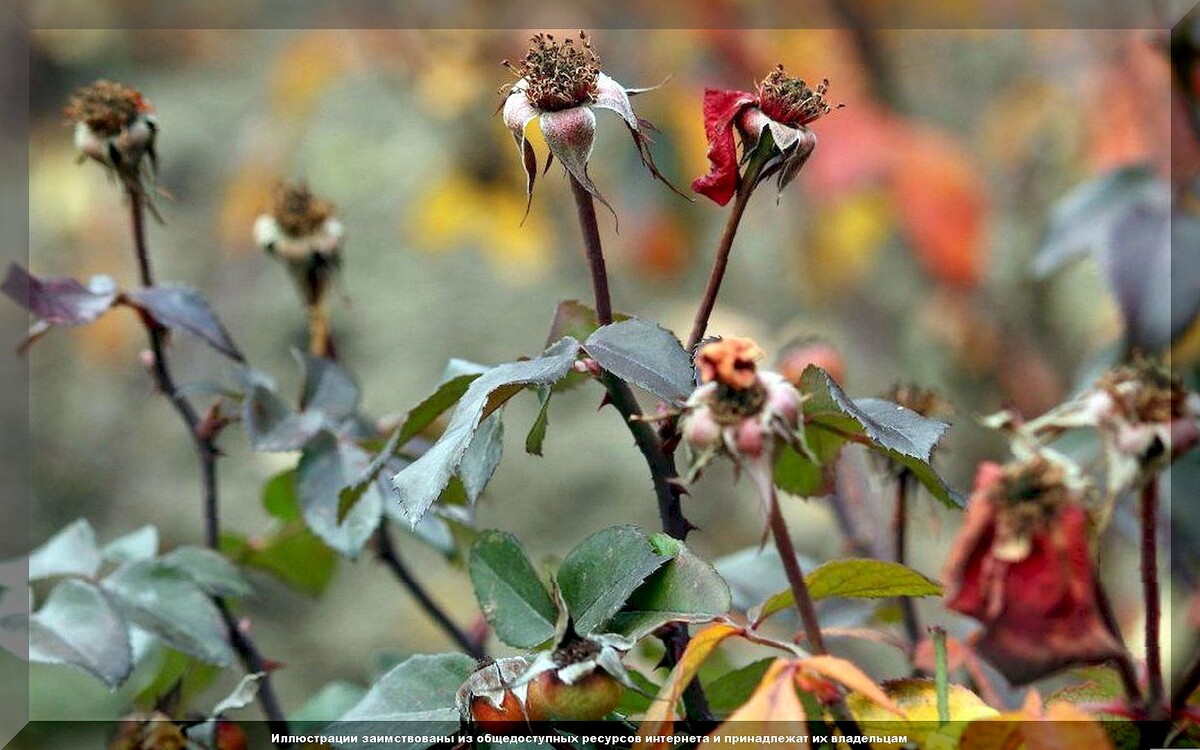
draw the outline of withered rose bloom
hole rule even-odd
[[[317,305],[325,295],[341,263],[341,251],[345,230],[331,202],[312,193],[307,184],[302,182],[297,184],[279,184],[275,190],[269,210],[257,219],[254,226],[255,242],[267,253],[279,259],[287,265],[305,302],[310,305]]]
[[[127,86],[105,80],[100,80],[75,90],[63,113],[75,123],[75,144],[82,158],[90,158],[106,166],[132,186],[140,186],[140,180],[147,172],[152,173],[156,165],[155,141],[158,130],[152,107],[139,91]],[[143,157],[147,157],[149,169],[143,169]]]
[[[943,574],[947,607],[979,620],[984,626],[975,643],[976,650],[1015,685],[1024,684],[1070,666],[1102,662],[1120,654],[1123,648],[1103,623],[1096,600],[1096,576],[1089,546],[1089,517],[1081,501],[1082,488],[1068,467],[1050,459],[1038,456],[1004,466],[989,462],[980,465],[962,529],[948,556]]]
[[[628,128],[643,163],[655,178],[674,189],[657,168],[649,150],[649,138],[645,132],[653,126],[636,116],[629,97],[652,89],[627,88],[601,71],[599,58],[585,33],[581,31],[579,40],[568,38],[560,42],[548,34],[535,34],[526,55],[515,64],[505,61],[505,65],[519,79],[511,86],[502,106],[504,122],[510,130],[522,157],[527,180],[527,194],[530,201],[537,172],[537,157],[525,135],[526,129],[533,120],[538,120],[552,159],[557,158],[573,178],[598,200],[608,205],[588,175],[587,168],[593,145],[596,125],[595,108],[607,109],[620,116]]]
[[[823,81],[814,88],[801,79],[787,75],[781,64],[757,85],[755,92],[728,90],[705,89],[703,106],[710,171],[693,182],[693,190],[725,206],[736,193],[741,179],[734,129],[741,135],[743,159],[753,153],[765,133],[772,138],[772,158],[759,174],[759,181],[777,172],[777,187],[780,192],[792,181],[815,148],[817,138],[808,125],[833,110],[825,99],[829,81]]]

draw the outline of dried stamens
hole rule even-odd
[[[1101,378],[1098,387],[1107,392],[1130,420],[1145,423],[1166,423],[1184,416],[1186,412],[1187,391],[1182,382],[1164,363],[1159,360],[1138,356],[1132,363],[1112,369]]]
[[[824,80],[814,89],[801,79],[789,76],[785,73],[783,65],[779,64],[758,86],[759,107],[768,117],[777,122],[794,127],[806,125],[835,109],[826,102],[825,97],[829,84],[828,79]],[[838,104],[837,109],[844,105]]]
[[[541,111],[553,111],[567,109],[595,101],[598,92],[599,58],[586,34],[580,31],[580,44],[569,38],[560,43],[550,34],[537,34],[531,38],[532,45],[523,58],[515,65],[505,61],[505,65],[515,75],[527,84],[524,92],[530,103]]]
[[[116,136],[132,123],[139,115],[150,111],[151,107],[139,91],[131,87],[105,80],[99,80],[91,84],[77,89],[68,101],[64,114],[73,121],[85,123],[94,133],[106,137]]]

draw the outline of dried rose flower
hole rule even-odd
[[[75,144],[82,157],[93,159],[111,169],[129,184],[138,185],[145,172],[152,174],[156,166],[155,140],[158,130],[153,108],[140,92],[133,88],[105,80],[98,80],[91,84],[77,89],[68,101],[64,114],[75,123]],[[148,157],[150,169],[144,169],[143,157]]]
[[[1016,430],[1034,439],[1043,434],[1054,435],[1065,429],[1084,427],[1094,429],[1100,434],[1108,465],[1108,493],[1113,497],[1154,475],[1173,459],[1195,447],[1200,440],[1200,395],[1188,390],[1163,362],[1138,355],[1131,363],[1114,367],[1103,375],[1091,389],[1034,420],[1015,426]],[[994,423],[1003,425],[1004,414],[991,418]]]
[[[345,230],[332,203],[312,193],[305,182],[295,184],[281,184],[276,188],[269,211],[258,217],[253,230],[256,243],[267,253],[279,259],[288,266],[302,296],[309,305],[316,305],[324,296],[341,264],[341,253]]]
[[[1123,647],[1105,626],[1096,601],[1096,575],[1089,542],[1089,519],[1082,500],[1086,486],[1075,467],[1041,455],[1002,466],[989,462],[980,465],[963,526],[947,558],[944,571],[946,606],[980,621],[984,627],[975,644],[976,650],[1014,684],[1024,684],[1070,666],[1100,662],[1121,654]]]
[[[608,205],[589,177],[587,167],[593,144],[596,124],[595,108],[607,109],[618,114],[627,125],[643,163],[653,176],[675,190],[657,168],[649,151],[649,139],[645,131],[653,126],[636,116],[629,97],[651,89],[628,89],[601,71],[599,58],[585,33],[581,31],[579,40],[568,38],[560,42],[548,34],[535,34],[526,55],[515,64],[505,61],[505,65],[519,79],[511,87],[502,106],[504,122],[510,130],[521,154],[527,179],[527,194],[530,201],[537,172],[537,157],[525,135],[526,127],[537,118],[552,158],[557,158],[575,180],[596,198]]]
[[[756,92],[706,89],[703,106],[710,172],[693,182],[693,190],[725,206],[737,192],[741,178],[733,132],[735,127],[740,134],[744,160],[754,152],[765,132],[772,138],[772,158],[756,177],[758,182],[777,172],[777,187],[780,192],[792,181],[815,148],[817,138],[808,125],[834,109],[824,100],[829,81],[823,81],[814,88],[798,78],[788,76],[781,64],[757,85]]]

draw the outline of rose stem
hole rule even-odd
[[[153,358],[153,374],[159,391],[168,397],[192,437],[201,466],[204,506],[206,546],[216,551],[219,547],[219,513],[216,459],[218,455],[212,435],[204,434],[199,416],[191,403],[176,387],[165,348],[163,330],[157,322],[143,314],[142,321],[147,331]],[[252,639],[241,627],[221,597],[211,597],[228,630],[231,643],[248,673],[263,673],[257,696],[272,732],[287,736],[289,728],[272,686],[270,671]],[[128,185],[126,191],[129,202],[133,237],[142,286],[153,287],[154,281],[145,230],[145,199],[140,185]],[[280,747],[287,747],[289,743],[276,743]]]
[[[715,255],[712,269],[696,315],[685,349],[691,353],[704,336],[722,284],[735,238],[746,207],[757,183],[762,168],[767,160],[760,149],[751,160],[739,182],[732,208],[728,217]]]
[[[1161,607],[1157,559],[1157,530],[1158,484],[1157,476],[1152,476],[1142,488],[1141,501],[1141,574],[1145,604],[1145,647],[1148,677],[1147,702],[1147,717],[1151,722],[1166,719],[1164,700],[1165,696],[1160,647]]]
[[[663,531],[675,539],[684,540],[692,526],[683,515],[680,500],[682,490],[673,456],[664,450],[662,442],[653,428],[640,418],[643,414],[628,384],[606,371],[600,378],[610,401],[622,416],[649,468],[657,500]],[[607,325],[613,322],[610,293],[593,197],[573,176],[569,176],[591,276],[598,324]],[[693,680],[684,693],[684,702],[689,720],[705,722],[714,720],[700,682]],[[686,626],[673,625],[666,628],[661,638],[666,648],[666,659],[672,666],[688,643]]]
[[[814,602],[810,594],[785,520],[780,509],[777,493],[773,481],[761,482],[762,490],[768,494],[769,522],[773,538],[793,595],[795,606],[800,616],[804,631],[808,650],[814,654],[821,655],[828,653],[820,628]],[[861,733],[843,701],[840,697],[831,708],[838,725],[847,736],[855,736]]]
[[[894,561],[901,565],[906,565],[907,528],[908,524],[908,500],[911,474],[908,469],[901,469],[896,480],[896,502],[893,520],[894,546]],[[910,658],[913,654],[920,640],[920,626],[914,600],[910,597],[899,597],[898,602],[901,609],[904,628],[910,644]]]
[[[477,660],[485,658],[486,654],[482,644],[469,636],[451,620],[400,558],[392,542],[388,529],[387,521],[383,520],[377,532],[377,550],[379,559],[384,562],[397,579],[403,584],[425,612],[463,651]]]

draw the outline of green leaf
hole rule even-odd
[[[206,691],[221,674],[220,668],[203,662],[159,643],[139,664],[138,674],[148,673],[145,683],[135,686],[136,696],[132,701],[134,705],[153,705],[169,692],[173,692],[179,696],[180,705],[190,705],[191,701]],[[144,666],[149,661],[150,670]]]
[[[536,418],[527,435],[525,443],[525,449],[528,454],[542,456],[544,441],[548,425],[548,408],[554,389],[550,387],[542,386],[537,388],[539,403],[539,410]]]
[[[570,369],[579,351],[579,345],[574,339],[566,338],[547,349],[542,355],[534,359],[503,364],[493,368],[473,381],[461,399],[440,439],[414,462],[397,473],[392,479],[405,515],[413,525],[426,514],[458,469],[481,421],[526,385],[549,385],[562,378]]]
[[[658,552],[641,532],[632,526],[614,526],[593,534],[567,554],[557,571],[556,578],[564,600],[573,619],[576,631],[582,635],[594,632],[622,608],[644,581],[670,558]]]
[[[357,556],[381,520],[385,501],[376,483],[369,483],[349,510],[343,507],[343,490],[353,485],[366,470],[372,457],[354,443],[324,431],[306,445],[296,470],[296,483],[304,519],[309,528],[331,547],[342,555],[352,558]]]
[[[469,559],[469,572],[476,597],[485,618],[502,641],[517,648],[532,648],[550,639],[554,634],[557,611],[554,603],[519,542],[509,533],[497,531],[484,531],[471,548]]]
[[[354,414],[359,404],[359,389],[352,375],[336,362],[326,358],[321,358],[293,350],[293,354],[300,363],[304,373],[303,388],[300,407],[303,411],[316,411],[335,421],[340,421]]]
[[[341,679],[327,684],[303,705],[288,715],[289,722],[329,722],[337,719],[362,700],[366,693],[366,688]]]
[[[397,433],[396,447],[401,447],[435,421],[438,417],[457,403],[467,391],[471,383],[489,369],[486,366],[459,359],[452,359],[448,365],[442,381],[434,393],[427,397],[409,412]]]
[[[28,563],[28,578],[32,581],[58,576],[80,576],[92,579],[99,570],[101,563],[101,554],[97,544],[95,531],[86,519],[78,519],[61,530],[39,547],[30,553]]]
[[[941,585],[912,569],[895,562],[879,560],[850,558],[834,560],[824,563],[806,575],[805,580],[811,597],[816,600],[834,597],[876,599],[880,598],[941,596]],[[790,588],[774,595],[761,605],[752,617],[757,623],[775,613],[794,606],[795,601]]]
[[[251,587],[234,565],[227,559],[216,551],[193,546],[181,546],[160,558],[161,563],[178,571],[190,579],[203,590],[213,596],[233,597],[249,595],[252,591]]]
[[[456,703],[456,692],[476,668],[475,661],[465,654],[446,654],[413,656],[401,663],[378,680],[358,703],[340,718],[341,722],[373,722],[388,723],[406,721],[422,721],[421,734],[449,734],[458,729],[460,718]],[[370,730],[356,727],[356,733],[369,734]]]
[[[711,711],[718,717],[726,716],[742,706],[756,689],[768,667],[775,661],[774,657],[765,658],[724,674],[707,684],[704,689]]]
[[[159,541],[157,529],[151,525],[147,525],[118,538],[105,545],[101,552],[103,559],[110,562],[127,562],[153,558],[158,555]]]
[[[805,443],[812,456],[806,455],[791,445],[782,444],[774,469],[774,481],[781,491],[800,497],[819,497],[829,495],[833,488],[833,467],[835,458],[847,439],[835,434],[811,427],[805,427]]]
[[[296,469],[288,469],[270,478],[262,488],[262,503],[264,508],[271,516],[285,522],[301,520],[302,516],[296,489]]]
[[[652,574],[632,594],[622,608],[605,626],[602,630],[616,632],[637,640],[653,632],[668,622],[706,622],[728,613],[732,607],[730,587],[711,565],[696,556],[680,542],[662,534],[656,534],[649,539],[654,551],[671,559]]]
[[[615,713],[625,716],[645,713],[653,703],[653,697],[661,691],[662,686],[655,683],[637,670],[627,668],[626,673],[633,683],[638,687],[640,691],[630,690],[624,690],[621,695],[620,701],[614,710]]]
[[[502,414],[498,411],[483,419],[478,427],[457,469],[457,474],[471,503],[475,502],[481,494],[497,468],[502,458],[503,424],[501,420]]]
[[[653,322],[635,318],[624,321],[604,326],[591,335],[583,344],[583,350],[607,371],[668,403],[681,405],[695,388],[694,370],[691,359],[675,335]]]
[[[336,554],[300,522],[296,521],[287,524],[280,529],[262,539],[255,540],[253,544],[235,534],[222,534],[221,551],[244,566],[261,570],[268,573],[294,588],[313,597],[320,596],[328,586],[334,575],[338,559]]]
[[[860,438],[878,452],[909,469],[935,497],[949,507],[962,508],[966,499],[945,484],[929,465],[933,451],[949,426],[943,422],[923,417],[895,403],[875,398],[852,400],[823,369],[810,365],[802,374],[800,388],[806,397],[803,407],[805,420],[811,429],[823,430],[846,439]]]
[[[56,586],[40,609],[28,618],[29,634],[29,660],[33,662],[67,665],[91,674],[113,689],[125,681],[132,669],[132,658],[127,624],[98,588],[86,582],[69,578]]]
[[[122,566],[103,581],[102,586],[115,601],[118,607],[130,620],[158,636],[170,646],[204,661],[223,666],[234,663],[234,655],[228,643],[224,621],[210,599],[194,582],[174,568],[158,561],[139,561]]]

